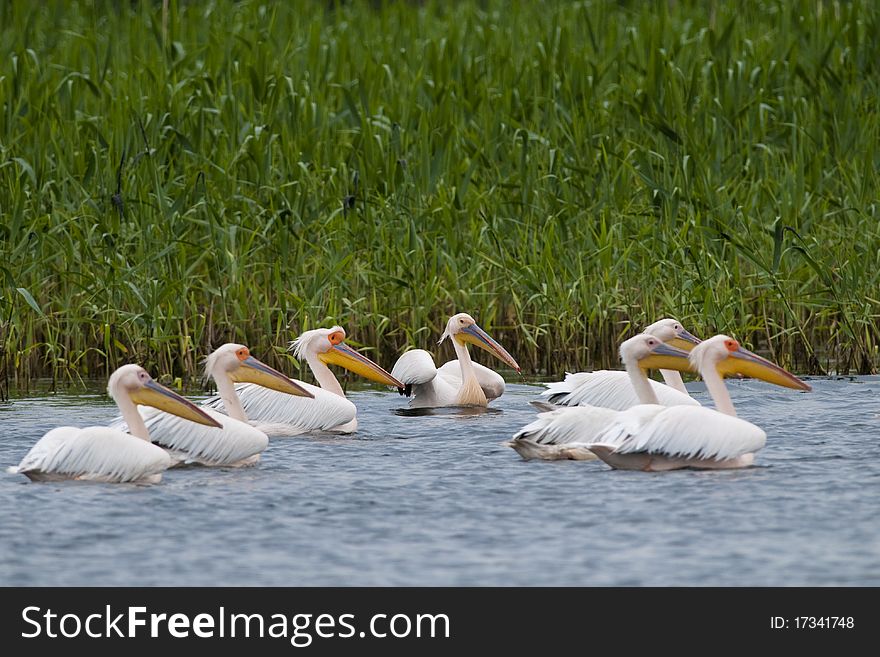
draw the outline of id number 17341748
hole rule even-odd
[[[788,618],[779,616],[772,616],[770,620],[770,627],[773,629],[854,629],[854,617],[850,616],[796,616]]]

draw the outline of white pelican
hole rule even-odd
[[[540,408],[547,408],[548,412],[541,413],[535,421],[521,429],[507,445],[513,448],[525,459],[535,459],[556,460],[560,459],[593,460],[598,457],[586,447],[604,427],[622,410],[598,406],[582,405],[552,407],[538,404]],[[664,342],[656,337],[643,333],[622,342],[619,349],[620,357],[626,368],[626,372],[619,372],[636,400],[635,407],[642,403],[657,404],[656,387],[666,388],[649,379],[645,371],[662,367],[688,367],[688,353]]]
[[[211,466],[243,466],[257,464],[261,453],[268,445],[268,437],[266,433],[248,423],[246,414],[235,391],[235,382],[248,382],[288,395],[312,398],[313,395],[287,377],[253,357],[246,346],[228,342],[214,351],[205,361],[205,375],[213,378],[228,416],[210,408],[205,409],[206,413],[222,424],[222,428],[204,427],[182,420],[175,416],[153,409],[139,409],[149,432],[152,442],[166,449],[178,463]]]
[[[688,358],[684,353],[666,355],[664,365],[671,369],[694,369],[702,375],[717,410],[700,407],[658,405],[645,374],[630,370],[633,385],[646,403],[621,411],[590,407],[564,408],[540,415],[537,421],[521,430],[510,444],[526,457],[541,456],[540,444],[555,444],[560,458],[583,458],[583,450],[588,449],[614,468],[659,471],[683,468],[720,469],[747,467],[754,462],[754,453],[764,446],[767,436],[762,429],[737,417],[723,379],[724,375],[741,374],[798,390],[810,390],[810,386],[777,366],[741,347],[737,341],[724,335],[718,335],[694,347]],[[650,360],[634,350],[623,351],[621,356],[628,360],[636,357],[649,366]],[[519,440],[527,441],[519,449],[515,443]]]
[[[540,394],[542,399],[552,404],[566,406],[587,405],[622,410],[641,403],[626,372],[609,370],[567,374],[564,381],[546,384],[548,389]],[[660,404],[665,406],[682,405],[699,406],[698,402],[687,393],[681,375],[678,371],[662,368],[660,371],[666,385],[654,381],[650,383]],[[673,318],[664,318],[645,328],[643,334],[652,336],[679,349],[688,351],[701,342]]]
[[[172,464],[171,458],[161,447],[151,444],[149,433],[137,409],[137,404],[148,405],[210,427],[219,427],[219,423],[186,399],[155,382],[141,366],[125,365],[115,371],[108,381],[108,392],[115,401],[131,433],[104,426],[78,427],[59,427],[48,432],[31,448],[18,466],[9,470],[39,481],[53,481],[69,479],[103,482],[128,482],[157,483],[161,478],[161,473]]]
[[[473,362],[470,357],[466,344],[471,343],[489,352],[520,373],[520,368],[512,356],[499,344],[479,327],[471,316],[466,313],[459,313],[450,318],[438,345],[449,337],[459,360],[446,362],[441,368],[437,369],[431,356],[426,350],[414,349],[403,354],[394,365],[391,374],[403,382],[401,393],[407,396],[414,395],[409,405],[414,408],[424,408],[458,406],[487,406],[489,400],[499,397],[505,391],[505,383],[502,377],[488,368]]]
[[[345,333],[343,328],[336,326],[329,329],[316,329],[305,332],[290,344],[295,357],[307,362],[320,388],[295,379],[294,383],[312,395],[315,399],[305,399],[251,384],[237,385],[235,389],[248,418],[270,436],[288,436],[317,431],[330,431],[340,433],[351,433],[357,429],[356,406],[345,397],[343,389],[326,364],[336,364],[364,377],[387,386],[402,387],[403,384],[378,365],[344,343]],[[222,396],[216,396],[203,403],[212,408],[221,410],[227,407]]]

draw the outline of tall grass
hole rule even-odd
[[[37,3],[14,0],[0,4],[0,335],[4,378],[19,383],[47,374],[58,382],[103,375],[122,362],[134,360],[173,376],[191,376],[210,347],[229,340],[244,341],[265,360],[296,372],[283,347],[300,330],[337,321],[386,364],[408,345],[431,347],[451,312],[469,311],[534,374],[612,365],[620,337],[659,316],[676,315],[698,334],[727,331],[799,372],[870,371],[878,365],[880,290],[880,106],[880,11],[873,2],[503,2],[353,3],[169,2],[141,2]]]

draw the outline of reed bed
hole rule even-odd
[[[880,12],[874,2],[466,2],[389,3],[149,2],[12,2],[0,2],[0,380],[19,386],[44,375],[59,383],[103,376],[123,362],[135,361],[180,382],[198,374],[201,356],[226,340],[246,342],[265,361],[302,376],[285,347],[300,330],[337,322],[386,366],[408,345],[432,348],[451,312],[468,311],[515,355],[529,377],[615,365],[618,340],[660,316],[675,315],[697,334],[725,331],[800,373],[871,372],[878,366],[880,291],[880,121]]]

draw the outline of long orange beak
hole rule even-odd
[[[314,398],[314,395],[281,373],[251,356],[247,356],[241,363],[240,367],[231,374],[233,382],[251,382],[266,388],[297,396]]]
[[[518,372],[521,372],[521,368],[512,356],[496,341],[478,326],[472,323],[454,336],[461,342],[465,342],[473,344],[492,354],[507,364]]]
[[[191,421],[211,427],[221,427],[222,425],[188,400],[178,394],[150,379],[142,388],[131,393],[130,397],[135,404],[148,405]]]
[[[805,391],[811,391],[811,386],[797,377],[775,364],[741,347],[731,351],[729,357],[718,364],[717,369],[722,376],[740,375],[760,379],[779,386]]]
[[[317,356],[324,363],[338,365],[368,379],[384,385],[403,388],[404,384],[399,381],[380,366],[362,354],[356,351],[344,343],[340,342],[327,351]]]

